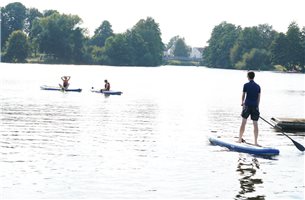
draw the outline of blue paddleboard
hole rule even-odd
[[[71,88],[65,89],[63,90],[62,88],[54,86],[48,86],[44,85],[39,87],[43,90],[45,90],[58,91],[73,92],[80,92],[83,90],[79,88],[77,89],[69,89]]]
[[[210,137],[209,140],[211,144],[216,145],[223,147],[225,147],[232,151],[240,152],[245,153],[262,156],[272,156],[279,155],[279,150],[274,148],[268,147],[260,147],[245,143],[239,143],[231,141],[226,140],[221,138],[218,138]]]

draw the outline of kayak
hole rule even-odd
[[[73,89],[69,88],[67,89],[63,89],[59,87],[53,86],[48,86],[44,85],[39,87],[43,90],[61,91],[70,92],[80,92],[83,90],[79,88],[77,89]]]
[[[96,93],[101,93],[107,95],[120,95],[123,93],[120,91],[113,91],[115,90],[104,91],[93,89],[90,91]]]
[[[209,140],[211,144],[216,145],[223,147],[225,147],[232,151],[240,152],[245,153],[262,156],[272,156],[279,155],[279,150],[274,148],[268,147],[259,147],[252,144],[246,143],[239,143],[219,138],[210,137]]]

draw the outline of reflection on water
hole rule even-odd
[[[263,183],[262,179],[258,178],[257,179],[256,173],[260,168],[260,164],[258,160],[256,158],[250,157],[240,157],[238,160],[237,170],[235,171],[239,172],[239,174],[241,178],[239,179],[240,183],[240,190],[235,199],[254,199],[258,200],[261,199],[265,199],[265,195],[257,195],[249,197],[249,195],[251,195],[255,194],[257,186],[263,184]]]
[[[303,90],[286,90],[288,91],[283,91],[290,95],[296,95],[297,96],[298,95],[305,96],[305,91]]]
[[[159,199],[252,199],[304,199],[304,173],[304,158],[287,139],[275,134],[268,124],[260,123],[260,138],[262,144],[280,148],[281,152],[278,161],[255,158],[249,155],[241,155],[235,152],[229,153],[209,145],[207,138],[213,134],[221,133],[222,137],[233,138],[238,135],[241,108],[240,104],[241,86],[245,82],[246,72],[242,71],[186,67],[133,68],[125,67],[120,68],[100,66],[14,65],[1,64],[0,71],[0,199]],[[304,116],[304,92],[304,76],[275,74],[260,71],[257,75],[258,81],[264,89],[262,108],[266,118],[277,116],[295,115]],[[71,84],[84,90],[80,93],[67,93],[40,90],[39,86],[43,84],[54,84],[63,73],[73,76]],[[90,92],[91,86],[99,86],[106,76],[113,84],[113,88],[123,91],[123,96],[107,96]],[[245,139],[253,138],[252,126],[247,126]],[[304,137],[296,134],[293,138],[304,144]],[[238,167],[230,165],[239,156],[245,156],[238,159]],[[223,80],[227,84],[224,89]]]

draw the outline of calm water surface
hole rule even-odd
[[[1,63],[0,72],[0,199],[28,198],[33,199],[84,199],[88,198],[105,199],[110,198],[131,199],[148,198],[176,199],[244,199],[248,198],[263,199],[304,199],[304,154],[296,149],[292,142],[284,136],[276,132],[266,123],[259,121],[260,134],[259,141],[264,146],[279,147],[280,155],[271,159],[267,159],[229,151],[209,144],[208,136],[218,135],[236,140],[241,120],[240,116],[241,108],[240,104],[242,86],[247,80],[245,71],[210,69],[202,67],[185,67],[165,66],[156,68],[56,65],[7,64]],[[257,72],[255,80],[262,86],[261,115],[268,120],[272,117],[298,117],[305,118],[305,74],[287,74],[268,72]],[[68,93],[40,90],[40,85],[59,85],[61,75],[71,75],[71,88],[83,88],[82,93]],[[91,87],[102,88],[104,78],[109,80],[113,90],[122,90],[124,95],[107,97],[103,95],[89,92]],[[251,122],[246,129],[245,140],[252,142],[253,136]],[[288,134],[301,144],[305,145],[304,134]]]

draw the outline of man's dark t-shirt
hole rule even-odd
[[[245,106],[256,107],[258,106],[258,96],[261,92],[261,89],[259,85],[257,84],[252,80],[251,79],[248,83],[244,84],[243,90],[246,94]]]

